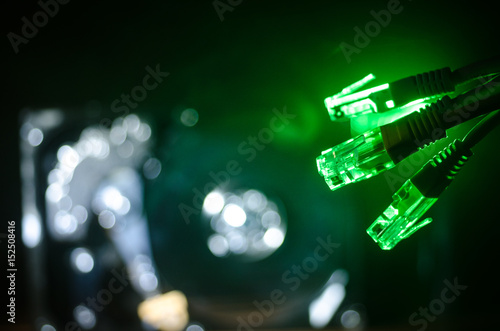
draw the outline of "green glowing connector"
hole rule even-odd
[[[472,154],[471,148],[459,140],[456,140],[431,159],[398,190],[393,196],[393,202],[375,221],[366,231],[380,247],[385,250],[390,250],[403,239],[407,238],[420,228],[432,222],[432,219],[428,218],[420,220],[427,211],[438,199],[448,186],[454,179],[456,175]]]
[[[378,112],[368,113],[361,116],[352,117],[350,122],[351,126],[351,133],[354,135],[380,127],[393,122],[413,112],[418,111],[423,108],[431,102],[431,98],[425,98],[415,100],[403,106],[399,107],[394,107],[394,101],[390,100],[386,102],[386,105],[389,110],[382,112]]]
[[[384,84],[360,91],[357,91],[375,78],[374,74],[370,74],[345,88],[340,92],[332,96],[325,99],[324,102],[332,121],[347,120],[351,118],[371,113],[386,111],[394,107],[394,101],[392,100],[389,88],[389,84]]]
[[[394,163],[387,153],[385,149],[380,129],[376,129],[366,132],[339,145],[324,151],[316,160],[319,173],[323,176],[330,189],[335,190],[345,185],[367,179],[384,171],[394,167]]]
[[[405,184],[393,195],[393,202],[376,220],[366,231],[372,238],[382,249],[387,250],[394,248],[397,243],[413,234],[417,230],[431,222],[432,218],[427,218],[421,221],[419,221],[422,216],[437,200],[437,198],[427,198],[412,184],[411,180],[407,180]]]

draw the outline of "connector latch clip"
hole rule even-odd
[[[338,93],[325,99],[324,102],[332,121],[345,121],[351,118],[375,112],[384,112],[394,107],[394,103],[392,100],[391,93],[389,89],[389,84],[384,84],[364,90],[358,91],[364,86],[376,78],[372,73],[362,79],[348,86]]]

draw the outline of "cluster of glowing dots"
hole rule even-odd
[[[49,173],[47,178],[48,184],[45,194],[47,202],[56,206],[58,210],[53,219],[54,229],[58,235],[65,236],[73,234],[81,224],[85,223],[89,214],[86,207],[79,205],[74,205],[70,195],[70,185],[77,167],[88,158],[105,159],[110,155],[111,148],[115,148],[118,156],[124,159],[132,157],[134,150],[134,143],[144,143],[151,137],[151,129],[149,125],[141,122],[137,115],[131,114],[123,118],[116,119],[110,129],[94,127],[88,127],[83,130],[78,141],[72,145],[62,145],[57,152],[57,164]],[[127,213],[130,206],[126,198],[120,198],[120,193],[110,188],[106,195],[110,209],[121,214]],[[106,228],[112,227],[114,223],[112,215],[105,213],[102,217],[102,226]],[[34,143],[38,135],[34,130],[32,134]],[[157,164],[153,169],[155,173],[159,172]]]
[[[142,254],[138,254],[132,262],[132,267],[135,273],[134,275],[136,280],[138,281],[138,284],[142,291],[147,292],[154,292],[158,287],[158,279],[155,273],[155,270],[151,258]]]
[[[262,192],[252,189],[238,193],[224,192],[216,189],[205,197],[203,205],[203,211],[210,221],[210,226],[214,233],[207,239],[207,244],[212,254],[218,257],[226,257],[232,255],[238,255],[253,258],[262,258],[269,255],[282,245],[285,237],[286,227],[284,220],[276,204],[268,199]]]
[[[93,210],[98,216],[98,221],[101,226],[106,229],[110,229],[114,227],[116,222],[116,216],[128,214],[131,206],[130,201],[127,197],[123,196],[119,189],[111,185],[104,187],[97,191],[96,198],[93,202]]]

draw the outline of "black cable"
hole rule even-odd
[[[461,84],[471,80],[486,76],[493,74],[500,73],[500,54],[485,60],[475,62],[455,70],[452,73],[452,80],[455,85]]]
[[[471,90],[487,84],[493,80],[500,76],[500,74],[496,73],[494,74],[490,74],[472,79],[459,84],[455,85],[455,91],[448,95],[452,98],[459,96],[461,94],[471,91]]]
[[[470,149],[474,146],[486,136],[494,129],[500,125],[500,111],[498,110],[487,115],[469,131],[463,140],[465,147]]]
[[[460,85],[468,85],[473,84],[472,87],[483,85],[491,76],[500,73],[500,54],[489,59],[473,63],[453,71],[448,67],[419,74],[407,77],[390,83],[390,90],[395,107],[403,106],[409,102],[422,98],[433,97],[450,93],[455,92]]]
[[[422,148],[438,140],[446,137],[446,130],[461,124],[472,119],[491,112],[500,109],[500,76],[480,87],[458,96],[452,99],[447,95],[417,112],[412,113],[394,122],[380,127],[385,149],[392,160],[397,163]]]
[[[442,121],[442,128],[446,130],[467,121],[481,116],[496,110],[500,108],[500,76],[496,76],[484,84],[474,89],[472,89],[454,98],[450,98],[446,96],[442,98],[443,104],[439,109],[431,109],[434,113],[433,115],[438,117],[438,121]],[[426,112],[427,108],[422,111]]]
[[[500,111],[498,110],[483,117],[480,122],[473,127],[461,141],[457,139],[439,153],[411,178],[412,182],[425,197],[437,198],[446,188],[452,181],[460,170],[470,158],[473,154],[471,149],[484,138],[494,129],[500,125]]]

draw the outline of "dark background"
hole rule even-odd
[[[275,192],[287,191],[292,201],[303,201],[298,214],[309,211],[322,215],[314,222],[335,222],[335,229],[344,231],[342,264],[351,273],[355,303],[360,302],[366,309],[368,326],[376,328],[417,329],[408,325],[408,316],[440,295],[445,278],[469,286],[456,301],[450,304],[430,329],[471,330],[495,324],[499,306],[496,268],[498,253],[495,236],[498,231],[498,146],[500,132],[495,132],[474,149],[476,156],[428,214],[436,221],[392,251],[381,251],[365,233],[365,229],[391,201],[390,196],[403,182],[391,185],[384,175],[331,193],[316,172],[314,159],[321,151],[350,138],[348,124],[331,123],[323,104],[323,99],[372,71],[380,82],[387,82],[413,74],[448,66],[453,69],[499,53],[498,14],[494,4],[469,1],[401,1],[402,11],[348,63],[339,48],[341,41],[353,45],[354,26],[364,27],[373,18],[369,11],[386,9],[388,1],[244,1],[220,20],[211,1],[71,2],[60,6],[59,11],[28,43],[19,45],[19,53],[15,54],[7,38],[3,38],[5,104],[2,122],[2,224],[14,219],[20,225],[19,112],[25,108],[59,107],[84,113],[88,105],[99,105],[103,116],[116,116],[110,109],[111,102],[141,82],[145,67],[159,65],[171,75],[134,110],[154,122],[158,131],[169,127],[183,107],[194,107],[200,115],[199,133],[216,141],[228,141],[228,151],[219,161],[223,165],[235,154],[237,144],[267,125],[273,109],[285,107],[297,116],[281,135],[277,135],[268,151],[277,153],[271,163],[257,164],[261,180],[270,181]],[[21,35],[22,17],[31,18],[40,8],[36,1],[8,1],[3,4],[4,37],[10,32]],[[28,275],[19,267],[17,284],[23,284],[18,295],[18,318],[27,322],[30,293],[26,290]],[[473,123],[467,123],[449,133],[451,138],[461,137]],[[295,221],[299,229],[322,226],[308,221],[307,216]],[[18,229],[18,262],[24,257]],[[159,155],[165,148],[159,135],[156,147]],[[313,202],[301,198],[312,194],[317,199]],[[288,260],[293,261],[293,254],[289,249]],[[6,244],[2,238],[2,253]]]

